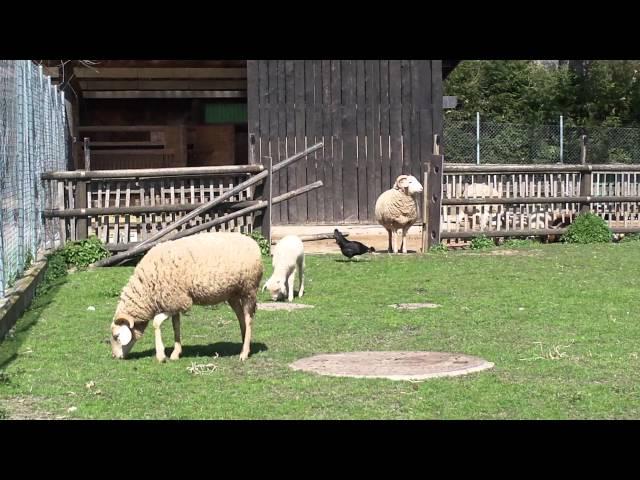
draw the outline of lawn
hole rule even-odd
[[[314,305],[314,309],[257,312],[251,355],[246,363],[239,362],[240,336],[237,320],[228,306],[196,307],[182,319],[184,358],[160,365],[155,360],[151,327],[126,361],[112,360],[107,332],[121,288],[132,272],[132,267],[117,267],[72,273],[61,286],[40,297],[18,323],[15,332],[0,344],[0,417],[110,419],[602,419],[640,418],[639,374],[640,332],[638,310],[640,242],[582,246],[557,244],[403,256],[373,255],[351,264],[338,255],[308,255],[305,297],[294,301]],[[456,352],[478,356],[496,364],[493,369],[454,378],[441,378],[418,382],[327,377],[290,370],[288,363],[313,354],[363,350],[419,350]],[[387,306],[398,302],[434,302],[441,308],[403,311]],[[216,365],[208,374],[193,374],[188,369],[193,363]],[[168,354],[173,341],[170,321],[162,328]],[[272,270],[267,259],[266,275]],[[264,292],[259,300],[268,301]]]

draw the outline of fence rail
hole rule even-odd
[[[589,210],[603,218],[614,233],[640,232],[640,165],[600,164],[556,165],[462,165],[442,163],[441,176],[442,193],[428,196],[423,221],[427,223],[429,231],[424,240],[424,249],[439,243],[441,239],[467,239],[483,234],[489,237],[521,237],[554,235],[559,236],[580,212]],[[444,157],[435,155],[424,167],[428,173],[425,182],[434,191],[434,179],[438,176],[437,161],[442,162]]]
[[[195,168],[138,169],[130,171],[88,171],[48,172],[42,175],[43,181],[49,184],[51,190],[59,192],[48,209],[43,210],[44,217],[59,219],[64,240],[78,240],[94,235],[109,246],[135,244],[144,241],[206,203],[229,193],[253,174],[265,170],[261,165]],[[253,186],[238,191],[216,208],[187,222],[182,228],[189,229],[218,218],[227,212],[240,210],[256,203],[253,199]],[[251,233],[253,226],[252,214],[246,214],[216,225],[218,230]]]

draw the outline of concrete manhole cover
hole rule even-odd
[[[413,310],[425,308],[437,308],[441,306],[433,303],[397,303],[388,306],[390,307],[403,310]]]
[[[404,352],[353,352],[318,355],[298,360],[289,365],[292,369],[316,373],[321,375],[362,378],[385,378],[393,380],[420,380],[439,377],[457,376],[492,368],[494,364],[477,357],[460,354],[438,352],[408,351]]]
[[[257,306],[258,310],[272,311],[281,310],[291,311],[301,309],[310,308],[314,308],[314,306],[305,304],[299,304],[284,302],[273,302],[269,303],[258,303]]]

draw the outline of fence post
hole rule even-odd
[[[257,186],[254,191],[254,200],[265,200],[268,202],[266,208],[257,212],[256,216],[258,218],[254,227],[258,227],[262,236],[269,241],[269,246],[271,243],[271,233],[272,189],[272,174],[273,164],[272,157],[263,156],[264,162],[267,172],[267,176],[262,183]]]
[[[439,154],[440,150],[439,139],[436,134],[434,137],[433,149],[434,153],[430,156],[424,167],[423,206],[423,234],[422,238],[423,248],[423,253],[425,253],[432,247],[440,244],[440,225],[442,193],[442,181],[444,161],[444,157]]]
[[[563,117],[564,116],[560,115],[560,163],[563,164]]]
[[[74,201],[76,208],[88,208],[89,206],[87,200],[88,181],[77,180],[76,184]],[[76,234],[77,240],[83,240],[87,238],[88,234],[88,217],[77,217],[75,221],[76,223]],[[84,161],[85,171],[90,171],[90,139],[85,136],[83,141],[84,147]]]
[[[476,119],[476,162],[479,166],[480,162],[480,114],[481,113],[477,112]]]
[[[590,168],[589,171],[583,171],[581,175],[580,196],[592,196],[592,173]],[[587,136],[582,134],[581,139],[581,164],[586,166],[587,148]],[[580,208],[580,214],[590,211],[590,203],[581,203]]]

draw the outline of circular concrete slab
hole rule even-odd
[[[398,303],[394,304],[388,306],[390,307],[403,310],[414,310],[424,308],[437,308],[441,306],[433,303]]]
[[[269,303],[257,303],[257,310],[273,311],[280,310],[291,311],[300,309],[311,308],[315,307],[312,305],[302,304],[298,304],[286,302],[273,302]]]
[[[296,361],[289,365],[292,369],[316,373],[321,375],[362,378],[385,378],[393,380],[420,380],[432,378],[463,375],[492,368],[494,364],[477,357],[460,354],[437,352],[411,351],[393,352],[353,352],[317,355]]]

